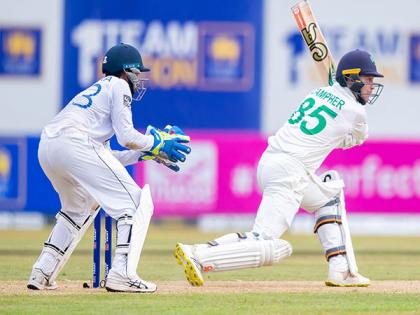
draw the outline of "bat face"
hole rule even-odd
[[[303,0],[292,7],[293,14],[306,45],[311,53],[311,58],[315,63],[317,70],[321,77],[324,84],[332,85],[334,83],[335,75],[335,68],[334,61],[328,47],[325,39],[313,15],[312,10],[307,0]]]

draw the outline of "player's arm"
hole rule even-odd
[[[134,165],[138,162],[142,162],[144,161],[151,160],[149,155],[144,152],[140,151],[132,150],[112,150],[108,140],[105,145],[111,152],[116,159],[124,166]],[[159,157],[155,157],[151,159],[160,164],[162,164],[167,167],[173,171],[177,172],[181,169],[177,164],[166,159]]]
[[[151,135],[145,135],[139,132],[134,128],[132,120],[131,103],[131,93],[128,84],[122,80],[118,80],[112,88],[111,97],[112,97],[111,114],[112,125],[119,144],[127,148],[132,150],[147,151],[151,149],[154,143],[154,137]]]
[[[178,167],[173,167],[173,163],[180,161],[184,162],[186,158],[185,154],[189,154],[191,150],[186,144],[190,141],[189,137],[183,133],[179,127],[166,126],[170,128],[162,130],[149,126],[147,134],[143,134],[134,129],[132,120],[131,103],[131,94],[127,83],[119,80],[113,88],[112,95],[111,118],[113,126],[118,142],[123,146],[129,149],[144,152],[144,155],[139,157],[140,160],[153,159],[159,158],[159,162],[174,170]]]
[[[359,113],[356,117],[352,134],[354,135],[356,143],[356,145],[359,145],[363,143],[368,137],[368,127],[367,122],[366,115],[363,111],[363,113]]]
[[[135,164],[139,161],[141,161],[141,157],[145,154],[144,153],[140,151],[130,150],[125,150],[121,151],[117,150],[112,150],[112,154],[118,159],[123,166],[127,166]]]
[[[368,137],[368,127],[366,118],[366,114],[363,112],[359,113],[357,113],[354,120],[352,130],[345,137],[340,147],[343,148],[350,148],[354,146],[361,145]]]
[[[138,162],[141,158],[141,157],[144,153],[140,151],[132,150],[112,150],[110,143],[110,141],[109,140],[104,143],[104,145],[123,166],[127,166],[132,165]]]

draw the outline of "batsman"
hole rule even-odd
[[[145,134],[140,133],[133,127],[131,106],[132,100],[139,101],[145,93],[147,79],[142,74],[150,70],[143,65],[141,56],[136,48],[127,44],[119,44],[109,49],[103,60],[102,71],[106,76],[75,96],[63,109],[43,130],[38,152],[38,156],[41,167],[59,195],[61,205],[61,209],[56,216],[56,223],[33,267],[27,287],[36,290],[49,290],[57,288],[55,279],[91,223],[97,212],[98,205],[117,222],[117,241],[113,263],[104,285],[108,291],[137,292],[154,292],[157,288],[156,284],[141,279],[137,274],[137,267],[153,209],[153,204],[148,184],[142,190],[131,177],[124,166],[145,160],[153,160],[175,171],[179,170],[178,162],[184,162],[190,151],[189,143],[190,139],[179,127],[167,126],[162,130],[149,126]],[[130,150],[112,151],[108,140],[115,135],[120,145]]]
[[[299,208],[315,214],[315,222],[314,231],[318,236],[328,262],[327,286],[339,286],[362,287],[370,285],[370,280],[359,273],[354,253],[347,221],[344,194],[344,183],[337,171],[331,170],[317,176],[316,172],[330,152],[336,148],[345,149],[362,144],[368,138],[368,129],[365,105],[374,103],[383,89],[383,84],[374,83],[374,79],[384,77],[377,70],[373,57],[370,53],[360,50],[353,50],[344,55],[339,62],[336,73],[336,81],[332,86],[328,85],[314,90],[308,94],[283,126],[272,136],[268,140],[268,146],[258,162],[257,179],[263,194],[252,231],[244,233],[231,233],[204,244],[187,245],[180,243],[176,245],[175,256],[179,264],[184,266],[187,279],[193,286],[199,286],[204,284],[203,273],[271,265],[292,254],[292,247],[288,242],[279,238],[289,229]]]

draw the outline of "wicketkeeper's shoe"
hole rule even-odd
[[[156,284],[144,280],[138,277],[131,279],[124,275],[112,269],[109,272],[105,282],[105,287],[107,291],[114,292],[122,292],[145,293],[151,293],[156,292],[157,288]]]
[[[48,276],[43,273],[41,269],[35,268],[34,268],[30,276],[27,286],[28,289],[37,290],[54,290],[58,288],[55,281],[54,282],[50,284],[48,280]]]
[[[327,281],[324,283],[328,286],[341,287],[366,287],[370,285],[370,280],[367,278],[358,273],[354,274],[349,273],[351,272],[344,272],[330,271],[329,274]]]
[[[192,245],[186,245],[181,243],[177,243],[174,254],[177,260],[178,264],[183,265],[185,274],[188,281],[192,286],[201,286],[205,283],[201,272],[201,266],[195,258],[193,252]]]

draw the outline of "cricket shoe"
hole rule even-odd
[[[28,289],[37,290],[54,290],[58,288],[58,287],[55,281],[54,282],[50,284],[48,279],[50,278],[47,275],[43,273],[41,269],[35,268],[34,268],[30,276],[27,286]]]
[[[205,283],[201,271],[201,266],[195,258],[193,252],[193,246],[180,243],[177,243],[175,250],[174,255],[179,265],[183,265],[185,274],[188,282],[193,286],[201,286]]]
[[[329,274],[327,281],[324,283],[328,286],[341,287],[366,287],[370,285],[370,280],[367,278],[358,273],[352,274],[348,271],[346,272],[330,271]]]
[[[151,293],[156,292],[157,288],[156,284],[144,280],[138,277],[132,279],[118,272],[111,269],[105,281],[105,287],[107,291],[112,292],[122,292],[145,293]]]

